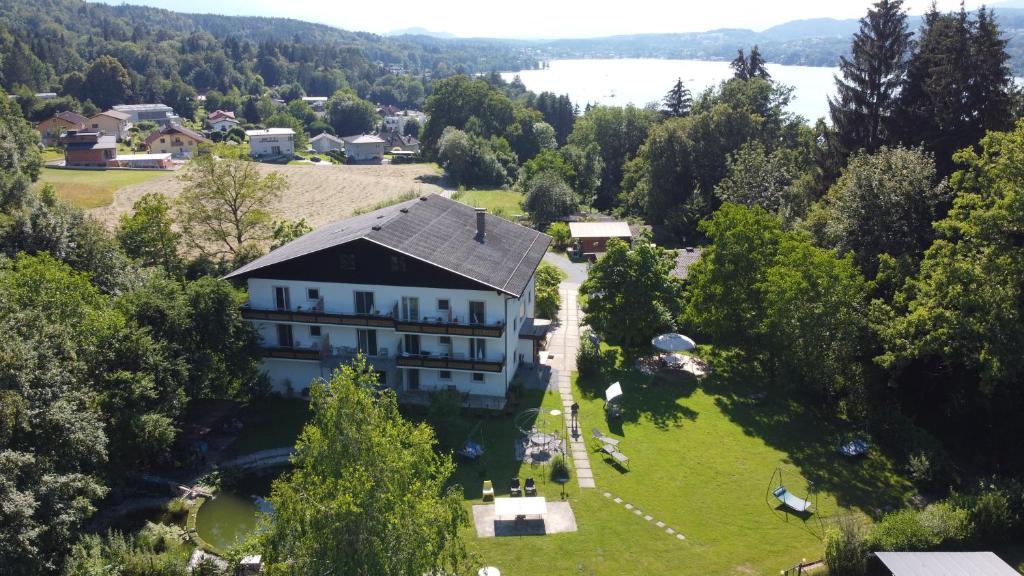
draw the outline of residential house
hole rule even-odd
[[[65,153],[64,166],[69,167],[92,167],[103,168],[107,167],[109,162],[115,159],[117,151],[115,136],[96,131],[83,131],[69,130],[61,136],[59,142],[64,147]]]
[[[343,150],[345,144],[342,139],[328,133],[324,132],[310,139],[310,148],[320,153],[325,153],[332,150]]]
[[[210,141],[202,135],[194,131],[176,124],[170,124],[156,130],[145,139],[144,144],[151,153],[170,153],[175,158],[191,158],[197,154],[201,145],[210,143]]]
[[[406,136],[396,130],[387,130],[378,134],[378,137],[384,140],[385,149],[391,151],[399,150],[405,152],[410,152],[417,155],[420,151],[420,145],[418,140],[412,136]]]
[[[129,129],[131,128],[130,117],[128,114],[114,110],[109,110],[104,112],[99,113],[88,119],[87,128],[93,131],[101,131],[107,134],[114,135],[119,142],[127,139],[129,135]]]
[[[294,130],[290,128],[268,128],[259,130],[250,130],[246,131],[250,146],[250,154],[255,157],[272,156],[292,156],[295,152],[294,146],[295,136]]]
[[[384,116],[384,131],[394,130],[400,133],[404,133],[406,123],[410,120],[414,120],[422,127],[426,122],[426,115],[421,112],[413,110],[407,110],[403,111],[393,111],[395,112]]]
[[[597,255],[605,252],[608,240],[612,238],[619,238],[629,243],[632,239],[632,233],[628,223],[620,221],[612,221],[602,222],[568,222],[573,243],[586,255]]]
[[[346,157],[351,161],[355,162],[370,163],[378,163],[382,162],[385,150],[385,144],[384,140],[374,135],[358,135],[341,138],[345,144]]]
[[[325,113],[329,98],[324,96],[308,96],[300,98],[302,101],[308,104],[313,111],[321,115]]]
[[[163,104],[156,103],[154,104],[142,104],[120,105],[112,106],[115,111],[121,112],[129,115],[129,121],[135,124],[142,122],[152,122],[163,127],[170,124],[177,124],[181,122],[181,118],[176,115],[171,107]]]
[[[63,111],[55,114],[51,117],[36,124],[36,128],[40,135],[41,140],[44,146],[53,146],[58,143],[62,133],[69,131],[79,131],[84,130],[89,119],[80,114],[70,111]]]
[[[208,114],[207,119],[209,121],[213,121],[222,118],[229,118],[234,119],[237,117],[233,111],[226,111],[218,109]]]
[[[328,378],[336,368],[363,353],[379,374],[381,384],[394,388],[403,402],[427,402],[431,391],[453,389],[477,406],[501,408],[519,366],[536,364],[537,345],[546,335],[532,321],[535,299],[535,272],[551,240],[547,235],[438,195],[433,194],[326,225],[232,272],[226,278],[246,282],[249,299],[241,314],[255,326],[264,347],[262,366],[276,390],[303,390],[314,378]]]
[[[108,162],[108,167],[117,168],[126,168],[150,170],[164,170],[173,168],[172,154],[168,153],[159,153],[155,154],[142,154],[120,155]]]

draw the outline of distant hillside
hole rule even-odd
[[[424,36],[442,39],[453,39],[458,38],[456,35],[445,32],[436,32],[420,27],[410,27],[389,32],[385,35],[390,36]]]

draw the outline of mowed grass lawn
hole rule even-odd
[[[456,194],[456,199],[461,202],[475,207],[484,208],[491,213],[511,217],[524,212],[521,206],[523,194],[514,190],[468,190]]]
[[[897,507],[913,492],[910,484],[896,473],[890,461],[876,452],[860,460],[845,460],[835,450],[846,432],[806,404],[771,395],[759,404],[748,399],[754,383],[741,374],[712,375],[701,382],[683,376],[657,377],[622,371],[590,382],[574,380],[584,435],[589,440],[593,426],[621,440],[619,449],[630,457],[630,471],[618,469],[591,449],[590,458],[598,489],[581,491],[574,480],[567,488],[579,529],[577,533],[538,537],[478,539],[470,529],[465,540],[484,565],[494,565],[510,576],[581,574],[608,575],[631,574],[774,574],[803,560],[821,559],[823,528],[840,516],[877,517],[888,507]],[[804,518],[783,512],[767,492],[775,470],[781,467],[785,484],[797,495],[806,496],[811,481],[817,489],[817,514]],[[625,394],[622,420],[605,421],[603,389],[614,380],[621,380]],[[659,521],[686,536],[680,541],[655,525]],[[625,502],[644,512],[639,516],[624,508]],[[474,487],[466,497],[479,498],[479,489]],[[557,497],[557,489],[542,491],[549,498]],[[625,500],[616,505],[604,492]],[[460,480],[472,477],[460,469]]]
[[[78,170],[42,168],[37,185],[53,184],[60,198],[82,209],[89,209],[109,205],[113,200],[113,195],[116,190],[130,185],[137,184],[160,178],[174,179],[174,174],[166,171],[122,170]]]

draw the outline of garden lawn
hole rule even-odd
[[[89,209],[109,205],[113,200],[114,191],[130,185],[151,181],[158,178],[173,179],[175,174],[163,171],[123,170],[78,170],[43,168],[36,186],[52,184],[60,198],[82,209]]]
[[[476,207],[485,208],[488,212],[510,218],[523,212],[521,205],[524,196],[518,191],[500,190],[468,190],[455,194],[454,198],[463,203]]]
[[[226,450],[226,456],[233,457],[270,449],[294,446],[303,426],[311,416],[308,402],[304,400],[272,397],[255,401],[247,407],[241,417],[245,425],[240,435]]]
[[[632,372],[620,372],[589,382],[574,381],[585,438],[595,426],[621,440],[619,449],[630,457],[630,471],[619,470],[594,451],[589,453],[598,488],[582,491],[573,480],[567,487],[579,529],[576,533],[538,537],[477,539],[473,530],[466,530],[467,544],[483,565],[494,565],[510,576],[656,574],[775,574],[804,560],[821,559],[823,528],[843,514],[876,517],[888,506],[899,506],[912,492],[910,484],[895,473],[887,458],[874,452],[862,460],[845,460],[835,450],[845,432],[801,403],[771,396],[759,405],[747,399],[754,383],[738,373],[710,377],[700,386],[689,377],[651,377]],[[808,495],[808,478],[818,487],[817,513],[805,519],[780,511],[768,491],[775,469],[781,468],[786,486],[799,496]],[[621,421],[610,424],[604,420],[603,388],[616,379],[622,382],[625,396]],[[686,536],[682,542],[655,525],[658,520]],[[644,512],[639,517],[623,507],[627,502]],[[624,500],[621,506],[604,495],[605,491]],[[479,498],[479,490],[475,485],[466,497]],[[487,472],[497,471],[495,464],[488,464]],[[541,490],[551,499],[557,492]],[[460,468],[460,479],[469,476]]]

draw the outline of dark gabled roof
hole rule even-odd
[[[64,111],[54,114],[53,119],[61,119],[76,125],[83,125],[89,120],[84,116],[72,111]]]
[[[485,215],[485,240],[477,241],[476,210],[472,207],[436,194],[432,194],[326,225],[228,274],[226,278],[252,276],[261,269],[360,239],[366,240],[457,274],[516,297],[523,293],[551,240],[547,235],[489,214]]]

